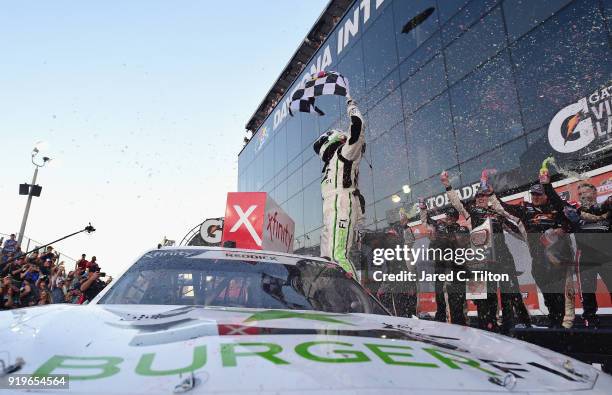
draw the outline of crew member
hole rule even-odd
[[[582,317],[587,327],[599,327],[599,320],[597,313],[598,307],[595,294],[598,274],[602,279],[612,299],[612,251],[610,247],[612,243],[612,197],[601,203],[597,203],[597,190],[593,184],[585,182],[578,185],[578,193],[580,201],[580,221],[575,234],[577,247],[580,252],[579,263],[579,269],[583,309]],[[556,194],[553,188],[546,188],[550,194],[549,199],[554,199]]]
[[[321,256],[326,257],[336,262],[346,271],[357,278],[358,274],[354,265],[349,259],[348,255],[353,243],[356,227],[365,213],[365,201],[358,188],[359,163],[365,151],[364,120],[354,100],[347,98],[347,113],[350,120],[349,133],[334,129],[327,132],[319,137],[313,146],[314,150],[324,162],[321,185],[323,201],[323,229],[321,235]]]
[[[409,318],[416,314],[417,296],[416,282],[412,281],[388,281],[381,284],[376,293],[377,297],[386,308],[394,315]],[[406,230],[401,223],[398,225],[393,225],[386,229],[382,233],[379,243],[380,248],[392,250],[399,246],[401,249],[405,245],[412,247],[410,240],[406,241],[403,230]],[[399,275],[403,272],[414,272],[414,266],[410,264],[409,260],[400,259],[394,257],[391,259],[385,259],[384,264],[380,267],[387,273]]]
[[[572,224],[566,215],[567,209],[572,207],[560,198],[554,191],[550,183],[537,183],[530,188],[531,202],[523,202],[516,205],[512,205],[497,201],[498,212],[513,220],[518,220],[524,225],[527,235],[527,242],[532,260],[532,274],[544,297],[545,304],[548,309],[549,326],[555,328],[562,328],[565,313],[565,297],[567,266],[573,264],[573,257],[569,235],[573,228]],[[555,200],[548,197],[555,195]]]
[[[470,222],[473,229],[483,224],[486,220],[490,219],[493,233],[492,242],[495,255],[495,264],[488,268],[489,271],[502,274],[508,274],[508,281],[500,281],[499,286],[501,293],[502,315],[502,331],[506,332],[517,324],[523,326],[531,326],[531,320],[523,301],[519,286],[514,259],[505,241],[504,229],[516,234],[521,232],[516,225],[490,207],[489,202],[492,192],[481,187],[476,193],[475,202],[464,205],[457,191],[452,188],[446,171],[440,175],[441,182],[445,186],[450,203]],[[492,331],[499,331],[496,317],[497,313],[497,284],[487,282],[487,298],[474,301],[477,305],[479,328]]]
[[[430,240],[429,249],[441,250],[443,254],[446,249],[456,249],[455,239],[460,227],[457,222],[459,218],[459,213],[453,206],[445,210],[445,217],[442,219],[434,220],[429,212],[425,203],[421,200],[419,203],[421,222],[427,226]],[[435,317],[435,321],[446,322],[446,313],[445,286],[446,284],[446,293],[448,300],[451,322],[461,325],[465,325],[464,305],[465,303],[465,284],[463,284],[463,292],[454,292],[457,288],[457,280],[447,283],[436,278],[435,285],[436,312]],[[435,275],[451,273],[455,268],[454,262],[450,262],[438,258],[434,262]]]

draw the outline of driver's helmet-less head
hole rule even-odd
[[[316,154],[320,156],[321,159],[325,160],[326,152],[332,147],[336,148],[347,141],[347,135],[340,130],[336,129],[332,129],[321,135],[314,143],[313,148]],[[330,152],[334,152],[331,149]]]

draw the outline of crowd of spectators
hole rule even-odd
[[[107,285],[112,281],[112,277],[106,277],[102,271],[94,255],[88,261],[84,253],[73,267],[66,267],[65,262],[60,260],[60,255],[50,246],[38,249],[28,254],[22,251],[16,239],[12,233],[2,246],[0,265],[0,310],[49,304],[61,303],[82,304],[90,301]]]

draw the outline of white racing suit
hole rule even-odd
[[[348,256],[354,241],[356,230],[356,225],[360,223],[363,217],[365,206],[364,200],[358,189],[359,164],[365,149],[364,122],[359,110],[351,99],[347,104],[347,113],[350,119],[349,135],[347,141],[336,148],[334,153],[329,155],[323,166],[321,186],[323,201],[323,228],[321,236],[321,256],[330,258],[341,266],[345,271],[352,273],[358,280],[358,274],[354,265],[350,260]]]

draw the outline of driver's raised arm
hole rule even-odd
[[[347,143],[342,146],[341,151],[342,156],[348,160],[354,161],[360,159],[362,154],[362,150],[365,143],[365,137],[364,133],[365,129],[365,125],[363,117],[354,100],[348,97],[347,102],[347,113],[350,119],[349,136]]]

